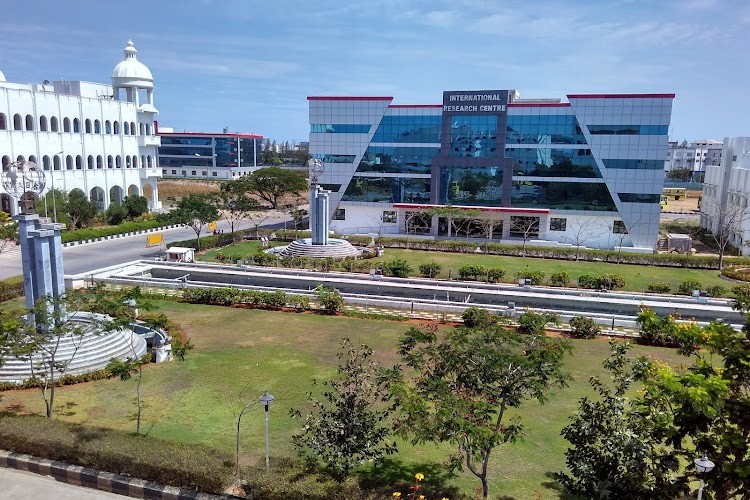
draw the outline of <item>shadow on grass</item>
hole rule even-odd
[[[56,413],[60,416],[70,417],[76,414],[73,409],[80,405],[74,402],[69,401],[57,409]]]
[[[27,411],[23,405],[19,404],[14,404],[3,408],[0,412],[0,417],[13,417],[17,416],[22,415]]]
[[[400,491],[404,497],[411,491],[415,484],[415,475],[419,473],[423,474],[425,479],[420,483],[419,493],[429,498],[440,498],[447,497],[453,499],[459,499],[463,497],[457,488],[446,484],[451,479],[455,476],[445,464],[433,462],[414,463],[404,464],[401,460],[389,458],[366,472],[359,474],[359,484],[365,490],[370,491],[382,496],[383,498],[392,496],[393,492]]]
[[[548,489],[558,493],[558,498],[562,500],[579,500],[579,497],[569,494],[565,492],[562,486],[558,481],[554,473],[550,472],[546,472],[545,475],[549,480],[542,483],[543,486]]]

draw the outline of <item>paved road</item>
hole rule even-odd
[[[141,235],[127,237],[64,248],[63,250],[65,274],[77,274],[133,260],[155,257],[164,253],[164,246],[148,248],[145,245],[146,235]],[[19,247],[0,253],[0,279],[18,275],[22,273]],[[178,228],[164,231],[164,238],[167,243],[191,239],[197,236],[191,228]],[[282,212],[278,212],[264,222],[263,227],[284,227],[285,222],[291,221],[290,216]],[[229,233],[229,224],[224,220],[217,222],[217,228]],[[244,221],[234,229],[244,229],[254,227],[248,222]],[[206,234],[205,230],[202,235]]]
[[[73,500],[117,499],[122,500],[129,497],[97,490],[80,487],[56,481],[54,478],[33,473],[11,469],[0,468],[0,499],[40,499]]]

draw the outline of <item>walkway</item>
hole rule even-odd
[[[109,499],[119,499],[130,498],[120,495],[81,487],[59,482],[48,476],[44,476],[33,473],[11,469],[0,468],[0,483],[2,487],[0,491],[0,499],[38,499],[45,498],[59,500],[86,500]]]

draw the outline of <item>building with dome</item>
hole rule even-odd
[[[132,41],[128,41],[124,51],[124,59],[116,65],[112,72],[110,84],[68,80],[38,83],[11,83],[0,71],[0,156],[3,168],[18,159],[36,162],[46,175],[46,190],[57,189],[69,192],[75,189],[82,191],[103,210],[112,203],[121,203],[125,196],[137,194],[146,197],[152,209],[159,208],[157,180],[162,175],[157,163],[157,150],[161,140],[156,134],[154,117],[159,113],[154,104],[154,80],[151,71],[137,59],[137,51]],[[2,210],[12,215],[18,213],[18,205],[5,192],[0,197]]]

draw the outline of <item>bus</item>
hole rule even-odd
[[[679,200],[686,197],[686,188],[669,187],[665,187],[662,194],[675,200]]]

